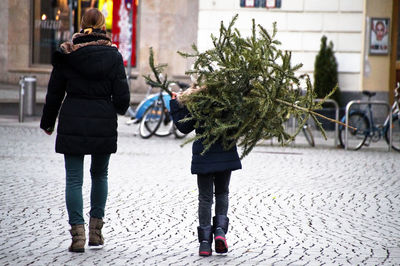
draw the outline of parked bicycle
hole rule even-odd
[[[384,136],[388,146],[390,142],[389,133],[389,129],[390,113],[386,118],[382,125],[376,124],[373,115],[372,105],[370,102],[364,110],[351,110],[349,114],[349,119],[348,124],[356,129],[356,130],[349,128],[348,131],[348,149],[357,150],[363,146],[367,146],[372,142],[377,142]],[[395,90],[395,100],[391,108],[392,112],[392,148],[397,151],[400,151],[400,139],[399,98],[400,89],[398,84]],[[339,136],[340,144],[343,148],[345,144],[345,126],[339,126]],[[370,99],[377,94],[375,92],[363,91],[364,95],[368,96],[368,102]],[[341,121],[345,124],[346,120],[344,115]]]
[[[314,138],[312,133],[312,129],[311,125],[310,125],[307,123],[303,125],[302,131],[308,143],[312,148],[313,146],[314,148],[315,144]]]
[[[147,139],[154,135],[161,137],[170,136],[168,135],[174,134],[176,138],[182,138],[186,136],[177,130],[171,118],[169,102],[171,98],[169,94],[160,89],[159,93],[150,93],[155,88],[148,83],[149,87],[145,99],[141,101],[135,110],[132,114],[132,121],[127,122],[130,124],[135,124],[139,123],[139,133],[142,138]],[[190,86],[188,84],[181,82],[176,82],[172,83],[178,86],[180,90],[184,90]]]
[[[308,144],[312,147],[316,146],[315,145],[315,143],[312,131],[313,130],[313,126],[307,122],[309,122],[308,120],[303,126],[301,129],[302,133],[303,133],[306,140]],[[291,117],[286,123],[286,128],[291,128],[291,132],[294,133],[294,131],[298,122],[294,117]]]

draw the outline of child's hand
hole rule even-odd
[[[47,135],[51,135],[52,134],[54,130],[51,128],[47,128],[49,129],[43,129],[43,130]]]
[[[53,131],[48,131],[44,130],[44,132],[48,135],[52,135]]]

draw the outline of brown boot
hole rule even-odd
[[[103,226],[104,223],[102,219],[100,218],[95,218],[91,217],[89,223],[89,246],[96,246],[103,245],[104,243],[104,239],[102,235],[101,230]]]
[[[72,225],[71,228],[70,232],[72,237],[72,242],[70,248],[69,246],[69,251],[72,252],[84,252],[84,248],[86,239],[85,234],[85,229],[83,224],[78,224],[80,225]]]

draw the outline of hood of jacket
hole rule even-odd
[[[113,69],[117,63],[119,53],[117,48],[112,43],[110,38],[106,34],[94,32],[90,34],[78,33],[74,34],[71,42],[65,42],[61,44],[59,49],[55,52],[52,59],[52,63],[55,67],[60,65],[69,67],[86,76],[91,78],[107,76]]]

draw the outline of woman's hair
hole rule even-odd
[[[85,29],[101,29],[105,24],[105,19],[103,14],[96,8],[92,8],[88,10],[87,10],[84,14],[81,21],[81,27],[86,33]]]

